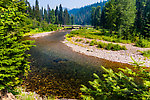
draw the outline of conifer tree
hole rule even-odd
[[[71,25],[74,25],[74,17],[75,16],[71,15]]]
[[[96,8],[94,7],[92,8],[91,17],[91,25],[94,26],[95,26],[95,22],[96,24],[95,19],[95,12]]]
[[[59,20],[58,17],[59,13],[58,6],[56,6],[55,13],[55,24],[59,24]]]
[[[64,25],[68,25],[69,23],[69,14],[67,9],[65,9],[64,12]]]
[[[44,19],[43,7],[40,9],[40,12],[41,20],[45,20]]]
[[[44,10],[44,19],[47,23],[48,21],[47,10],[45,8]]]
[[[40,22],[41,20],[41,18],[39,8],[39,4],[38,0],[36,0],[35,5],[35,16],[36,20]]]
[[[47,22],[50,23],[51,14],[51,10],[48,4],[47,6],[47,17],[48,15],[47,19],[48,17]]]
[[[61,24],[65,23],[63,21],[63,12],[62,5],[60,3],[59,10],[59,16],[58,14],[59,24],[63,25]]]
[[[55,12],[53,8],[50,13],[51,17],[50,15],[50,23],[53,24],[55,23],[55,18],[56,20],[55,16]]]
[[[101,13],[101,8],[102,7],[98,6],[95,11],[94,22],[95,23],[94,26],[100,26]]]
[[[26,8],[24,0],[21,1],[17,0],[1,0],[0,3],[0,90],[7,90],[11,89],[21,83],[21,77],[26,73],[29,68],[27,59],[28,55],[24,52],[27,50],[29,50],[30,45],[30,41],[24,41],[22,40],[23,36],[23,33],[28,32],[25,22],[27,18],[26,15]],[[8,11],[9,9],[9,13]]]

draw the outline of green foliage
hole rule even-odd
[[[83,39],[76,39],[75,42],[79,42],[83,41]]]
[[[97,78],[93,80],[95,81],[89,81],[89,83],[92,87],[93,88],[89,88],[83,85],[82,84],[82,88],[80,88],[83,93],[82,97],[83,97],[84,100],[111,100],[109,99],[116,100],[149,100],[150,98],[150,75],[149,68],[145,68],[142,66],[139,65],[143,63],[137,63],[135,60],[133,64],[134,64],[133,69],[125,68],[127,69],[122,69],[120,68],[121,71],[117,72],[115,72],[111,69],[107,69],[103,67],[102,67],[104,71],[103,76],[103,78],[100,78],[98,75],[94,74],[95,78]],[[137,78],[137,76],[140,83],[136,82]]]
[[[146,51],[144,51],[143,50],[142,55],[146,57],[150,57],[150,50]]]
[[[89,45],[92,46],[97,45],[97,41],[96,40],[92,40]]]
[[[138,39],[140,40],[136,41],[136,46],[144,48],[149,48],[150,46],[150,42],[148,40],[144,39]]]
[[[87,44],[90,42],[88,41],[84,42]]]
[[[77,30],[71,31],[71,35],[72,34],[83,37],[90,39],[96,39],[108,41],[112,42],[121,43],[131,43],[131,40],[125,40],[120,38],[116,35],[113,35],[116,33],[114,31],[110,32],[109,30],[103,29],[96,30],[94,29],[79,29],[81,30]]]
[[[125,46],[121,46],[118,44],[107,43],[109,44],[101,42],[100,42],[96,43],[99,45],[96,47],[101,48],[103,48],[107,50],[111,50],[115,51],[122,50],[127,50]]]
[[[27,59],[30,56],[24,52],[27,50],[29,50],[29,49],[31,46],[31,41],[22,41],[23,35],[27,31],[27,26],[25,22],[26,22],[25,20],[27,19],[25,14],[26,8],[25,4],[23,0],[19,1],[20,0],[1,0],[0,3],[0,90],[6,90],[11,89],[21,83],[21,77],[27,73],[30,67],[29,67]]]

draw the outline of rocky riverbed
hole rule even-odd
[[[69,47],[70,47],[74,50],[73,51],[85,54],[87,55],[96,57],[101,58],[112,61],[117,62],[130,64],[132,63],[129,63],[134,61],[130,58],[132,57],[135,61],[140,62],[146,62],[143,64],[147,67],[150,67],[150,59],[146,57],[142,56],[143,55],[139,52],[137,51],[143,51],[150,50],[150,48],[142,48],[134,46],[134,44],[130,44],[116,43],[112,43],[114,44],[118,44],[124,46],[122,45],[126,46],[127,50],[122,50],[116,51],[106,50],[101,48],[97,48],[94,46],[89,46],[89,44],[85,44],[85,42],[77,42],[74,40],[79,39],[83,39],[83,41],[90,41],[93,39],[89,39],[77,37],[74,37],[70,40],[72,41],[66,41],[68,40],[61,41]],[[106,43],[111,43],[113,42],[109,42],[101,40],[96,40],[99,41]]]

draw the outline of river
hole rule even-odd
[[[80,87],[81,89],[81,84],[88,85],[88,81],[93,80],[93,73],[97,73],[99,75],[103,74],[102,73],[101,65],[108,68],[112,68],[116,71],[118,67],[124,66],[128,66],[130,65],[118,63],[105,60],[94,57],[83,55],[83,54],[72,51],[72,49],[68,47],[60,41],[62,41],[65,39],[64,36],[71,31],[67,30],[63,31],[55,32],[47,36],[35,39],[35,43],[36,47],[33,47],[29,52],[31,55],[30,59],[31,63],[31,71],[28,76],[25,80],[24,84],[26,85],[27,89],[27,91],[33,91],[41,95],[41,96],[45,95],[46,96],[51,95],[56,96],[59,98],[74,98],[79,99],[81,98],[81,94]]]

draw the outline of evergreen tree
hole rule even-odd
[[[40,9],[40,12],[41,20],[45,20],[44,19],[43,7]]]
[[[136,0],[136,7],[137,13],[136,14],[135,25],[137,32],[142,33],[143,33],[144,23],[144,15],[143,17],[144,11],[144,7],[145,3],[144,5],[145,1],[146,0]]]
[[[94,7],[92,7],[91,18],[91,25],[94,26],[95,26],[95,22],[96,24],[95,19],[95,12],[96,8]]]
[[[36,20],[40,22],[41,20],[41,18],[39,8],[39,4],[38,0],[36,0],[35,5],[35,16]]]
[[[51,10],[48,4],[47,6],[47,8],[48,12],[47,10],[48,16],[47,14],[48,18],[47,16],[48,20],[47,18],[48,23],[50,23],[51,14]]]
[[[143,31],[144,34],[143,35],[147,38],[149,38],[150,36],[150,0],[147,0],[146,5],[144,11],[144,23],[145,21],[144,29],[144,33]]]
[[[74,17],[75,16],[71,15],[71,25],[74,25]]]
[[[47,23],[48,22],[48,18],[47,11],[48,10],[44,9],[44,19]]]
[[[9,90],[21,83],[21,77],[26,73],[29,68],[29,64],[27,60],[28,55],[24,52],[27,50],[29,50],[30,45],[30,41],[24,41],[22,40],[24,32],[28,32],[27,28],[25,23],[27,18],[26,15],[26,8],[25,3],[24,1],[14,0],[1,0],[0,3],[0,44],[0,91]]]
[[[59,24],[59,20],[58,17],[59,13],[58,6],[56,6],[55,12],[55,16],[56,20],[55,18],[55,24]]]
[[[55,18],[56,20],[55,16],[55,12],[53,8],[50,13],[51,17],[50,15],[50,23],[53,24],[55,23]]]
[[[100,26],[101,13],[101,8],[102,7],[98,6],[95,11],[94,20],[94,24],[95,22],[94,26]]]
[[[64,12],[64,25],[68,25],[69,23],[69,14],[67,9],[65,9]]]
[[[61,24],[65,23],[63,21],[63,12],[62,5],[60,3],[59,10],[59,14],[58,16],[59,24],[63,25]]]

